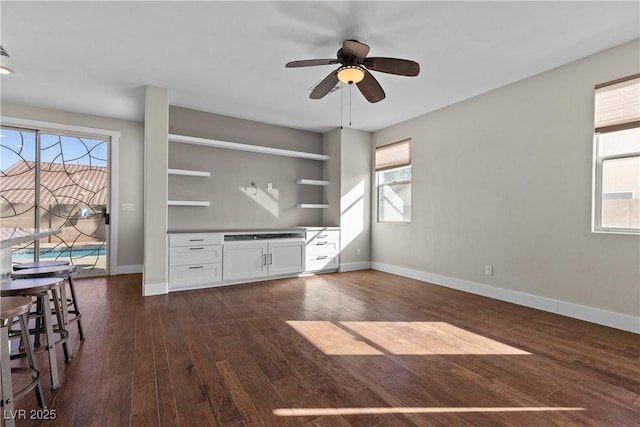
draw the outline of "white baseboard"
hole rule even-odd
[[[142,292],[143,296],[150,296],[168,294],[168,283],[163,283],[143,284]]]
[[[143,271],[143,265],[141,264],[139,265],[117,265],[115,269],[115,271],[111,271],[111,275],[131,274],[142,273]]]
[[[371,268],[377,270],[434,284],[483,296],[557,314],[623,330],[640,334],[640,317],[632,316],[567,302],[550,298],[542,297],[529,294],[450,277],[398,266],[376,262],[371,262]]]
[[[371,267],[371,262],[356,262],[354,263],[348,263],[340,264],[339,267],[339,272],[345,272],[370,269]]]

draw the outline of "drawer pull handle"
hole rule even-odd
[[[204,239],[191,239],[188,241],[193,242],[197,242],[204,241]]]
[[[269,265],[273,264],[273,257],[272,253],[269,253]]]
[[[315,259],[320,260],[328,258],[328,256],[319,256]]]
[[[267,255],[265,254],[263,254],[263,265],[267,265]]]
[[[317,238],[325,238],[329,236],[325,234],[323,235],[318,235]]]
[[[318,242],[315,244],[320,245],[325,245],[329,243],[325,241],[326,242]]]
[[[189,250],[203,250],[206,248],[202,247],[193,247],[189,248]]]
[[[202,266],[190,266],[189,269],[200,269],[205,267],[201,265]]]

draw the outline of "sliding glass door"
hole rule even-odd
[[[43,260],[64,259],[77,266],[81,275],[101,275],[108,274],[109,173],[108,168],[109,139],[24,129],[2,128],[0,142],[0,215],[2,227],[37,228],[61,228],[61,233],[36,242],[13,248],[12,263]]]

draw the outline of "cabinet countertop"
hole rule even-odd
[[[171,234],[198,233],[219,233],[228,235],[241,234],[281,233],[302,232],[310,231],[333,230],[339,230],[339,227],[306,226],[297,226],[299,227],[281,228],[245,228],[223,229],[196,229],[174,230],[170,230],[166,233]]]

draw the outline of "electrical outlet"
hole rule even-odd
[[[493,266],[491,265],[485,265],[485,272],[486,276],[493,276]]]
[[[356,255],[359,256],[361,255],[361,250],[362,249],[358,248],[356,250]]]
[[[121,208],[122,211],[134,211],[134,204],[130,203],[122,203]]]

